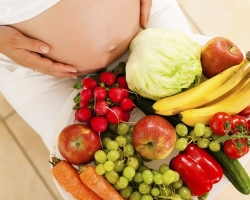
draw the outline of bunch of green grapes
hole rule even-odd
[[[188,130],[188,128],[185,124],[181,123],[180,123],[176,125],[175,129],[178,136],[179,136],[176,142],[175,147],[177,150],[181,151],[185,150],[188,145],[188,144],[192,142],[196,144],[201,148],[209,148],[213,151],[219,151],[221,147],[219,143],[215,141],[219,136],[213,133],[210,127],[205,125],[204,123],[198,123],[194,126],[192,130]]]
[[[136,152],[132,142],[132,131],[134,126],[126,123],[120,123],[117,125],[110,124],[108,130],[102,134],[102,144],[103,148],[95,153],[95,157],[96,171],[99,175],[103,175],[113,186],[120,194],[123,198],[131,200],[142,200],[165,199],[187,200],[191,198],[191,191],[184,185],[182,180],[177,172],[169,168],[168,164],[163,164],[157,169],[151,169],[145,165],[143,160]]]

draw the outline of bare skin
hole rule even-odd
[[[0,48],[0,52],[4,54],[17,63],[45,74],[60,77],[74,77],[92,72],[107,66],[119,57],[126,51],[131,40],[138,32],[140,27],[145,28],[146,26],[152,2],[149,0],[129,0],[123,1],[121,0],[110,3],[111,0],[100,1],[96,0],[81,1],[77,0],[62,0],[39,15],[29,20],[9,26],[0,26],[0,36],[3,35],[5,39],[0,41],[5,48]]]

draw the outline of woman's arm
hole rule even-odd
[[[42,54],[46,54],[49,50],[49,46],[43,42],[33,39],[27,37],[15,29],[11,27],[7,26],[0,26],[0,53],[1,53],[8,57],[15,62],[20,65],[42,73],[57,77],[72,78],[76,78],[77,75],[76,68],[73,66],[61,63],[55,62],[49,59],[42,56]]]
[[[150,12],[152,5],[152,0],[139,0],[141,1],[140,14],[140,24],[143,29],[146,29],[148,20],[149,18]]]

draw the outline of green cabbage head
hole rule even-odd
[[[144,97],[151,99],[156,100],[179,93],[182,91],[199,84],[202,73],[202,69],[200,60],[201,48],[196,42],[191,39],[185,34],[181,32],[164,29],[151,28],[142,31],[137,34],[131,42],[129,47],[130,53],[126,66],[126,79],[129,89]]]

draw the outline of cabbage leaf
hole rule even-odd
[[[126,66],[126,79],[129,89],[146,98],[156,100],[179,93],[182,91],[199,84],[202,73],[202,69],[200,60],[201,48],[196,42],[191,39],[185,34],[179,31],[155,28],[149,28],[138,33],[131,42],[129,47],[130,53]]]

